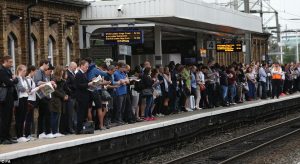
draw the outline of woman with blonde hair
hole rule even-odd
[[[18,104],[16,108],[15,115],[16,124],[15,125],[16,129],[17,141],[20,142],[27,142],[30,140],[24,137],[24,124],[26,116],[28,105],[29,87],[27,82],[26,81],[26,75],[27,67],[24,65],[19,65],[17,68],[17,77],[19,82],[18,83],[16,87],[18,95]]]

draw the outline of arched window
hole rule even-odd
[[[35,60],[36,62],[36,56],[35,58],[36,54],[36,48],[35,50],[37,40],[36,39],[34,35],[31,35],[31,59],[32,65],[35,65],[36,64]]]
[[[66,57],[64,63],[64,65],[69,64],[71,60],[71,56],[73,51],[73,47],[72,49],[73,46],[71,41],[68,37],[66,40]]]
[[[12,33],[11,32],[8,36],[8,55],[12,57],[13,61],[13,65],[12,72],[15,72],[16,66],[15,55],[16,57],[16,48],[17,48],[16,46],[17,40],[14,34]]]
[[[54,63],[54,50],[55,42],[53,38],[53,37],[50,36],[48,39],[48,59],[53,66]]]

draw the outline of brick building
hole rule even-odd
[[[38,61],[42,59],[47,59],[55,65],[65,65],[71,60],[73,60],[79,57],[79,29],[81,9],[89,4],[80,0],[38,0],[36,5],[35,5],[30,9],[31,29],[30,44],[28,40],[28,31],[27,7],[31,4],[35,4],[36,0],[0,0],[0,56],[5,55],[11,55],[15,61],[14,65],[23,64],[28,64],[30,58],[33,65],[37,65]],[[31,46],[31,51],[30,53],[29,46]]]

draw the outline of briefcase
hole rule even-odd
[[[95,125],[93,121],[87,121],[83,123],[83,127],[82,132],[84,134],[94,134]]]

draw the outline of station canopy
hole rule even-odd
[[[224,34],[241,35],[247,32],[256,33],[262,33],[262,23],[260,17],[212,4],[206,3],[200,0],[121,0],[117,1],[100,1],[94,2],[82,10],[81,25],[105,25],[108,27],[116,27],[121,24],[128,24],[128,26],[139,24],[139,25],[152,23],[156,25],[170,27],[180,28],[186,30],[220,35]]]

